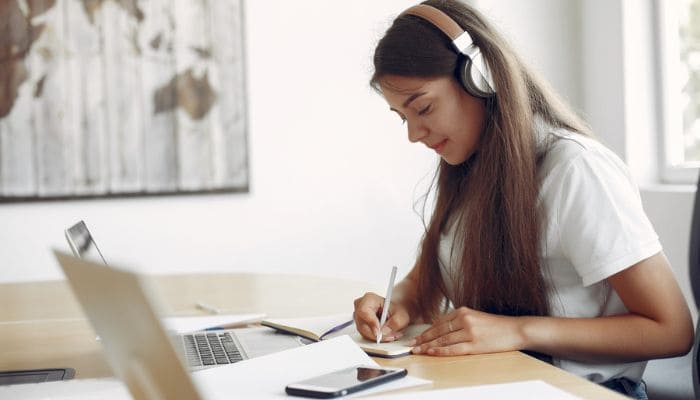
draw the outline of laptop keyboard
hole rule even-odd
[[[244,359],[229,332],[203,332],[198,333],[182,335],[185,353],[188,363],[190,367],[205,366],[210,366],[234,363]]]

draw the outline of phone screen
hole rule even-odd
[[[375,369],[363,367],[355,367],[357,368],[348,369],[339,371],[326,375],[310,379],[303,382],[312,385],[324,386],[332,388],[343,388],[356,385],[371,379],[387,374],[390,371],[383,369]]]
[[[373,386],[382,382],[402,377],[406,375],[406,369],[399,369],[358,366],[337,371],[288,385],[287,390],[288,394],[318,397],[330,397],[341,396],[359,390]]]

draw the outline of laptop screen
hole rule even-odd
[[[101,261],[105,264],[107,264],[95,242],[85,223],[81,220],[69,228],[65,230],[65,235],[73,254],[77,257],[92,260]]]

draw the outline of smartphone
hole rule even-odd
[[[316,398],[332,398],[342,396],[378,385],[379,384],[401,378],[407,375],[407,370],[400,368],[385,368],[370,366],[358,366],[344,369],[287,385],[285,390],[288,395],[309,397]]]
[[[0,385],[8,385],[30,383],[37,383],[72,379],[75,374],[75,370],[71,368],[55,368],[53,369],[40,369],[26,370],[4,371],[0,371]]]

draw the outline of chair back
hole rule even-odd
[[[700,399],[700,349],[699,351],[700,343],[700,317],[696,326],[694,343],[692,353],[692,364],[693,386],[696,399]]]
[[[692,292],[696,306],[696,310],[700,310],[700,177],[697,183],[691,225],[689,248],[689,273]],[[698,322],[696,326],[692,358],[693,385],[696,398],[700,399],[700,318],[698,318]]]
[[[691,287],[694,300],[696,305],[696,309],[700,310],[700,200],[698,197],[700,194],[700,178],[697,184],[697,186],[691,223],[689,250],[689,270]]]

